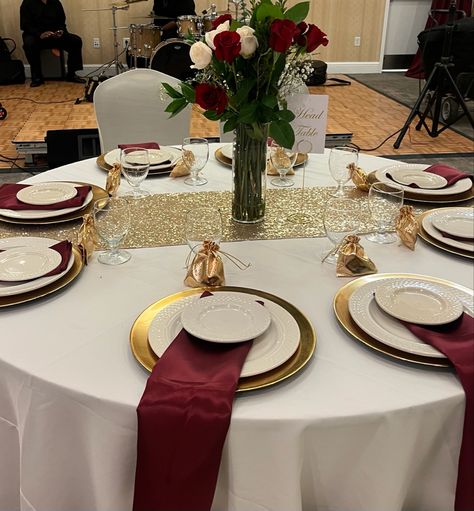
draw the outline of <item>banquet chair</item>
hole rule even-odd
[[[94,104],[102,153],[115,149],[118,144],[125,144],[147,142],[156,142],[162,145],[172,145],[181,144],[184,137],[189,136],[189,130],[191,110],[190,105],[177,116],[172,119],[165,109],[171,100],[160,87],[163,82],[176,86],[180,80],[162,73],[151,69],[134,69],[103,81],[97,88],[94,95]]]

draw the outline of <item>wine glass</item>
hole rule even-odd
[[[334,246],[323,260],[334,265],[337,261],[337,249],[346,236],[356,234],[360,225],[360,207],[358,202],[352,199],[342,198],[333,198],[328,201],[323,214],[323,222],[326,235]]]
[[[368,205],[372,218],[377,225],[377,232],[367,235],[367,240],[377,243],[386,244],[395,242],[397,239],[397,234],[387,231],[394,230],[394,224],[404,200],[404,190],[395,184],[390,184],[383,182],[374,182],[369,189]]]
[[[341,198],[345,196],[344,191],[344,185],[350,178],[350,170],[349,165],[352,164],[357,165],[358,159],[358,153],[357,149],[351,146],[338,146],[330,149],[329,164],[330,172],[333,178],[337,183],[337,188],[335,192],[332,196]]]
[[[213,207],[204,206],[195,208],[187,212],[185,224],[185,237],[188,244],[192,251],[197,253],[205,241],[210,241],[220,245],[222,235],[223,227],[221,211]]]
[[[209,150],[208,141],[204,138],[188,137],[183,139],[182,148],[182,161],[191,173],[191,176],[184,181],[186,185],[197,186],[203,185],[207,183],[207,179],[199,176],[199,172],[203,169],[207,162],[209,157]]]
[[[150,195],[150,192],[141,188],[141,184],[146,178],[149,171],[150,163],[148,150],[135,147],[122,149],[121,157],[122,172],[128,182],[132,187],[132,192],[124,195],[137,199]]]
[[[283,147],[272,140],[270,148],[270,159],[272,164],[279,173],[279,177],[271,179],[271,183],[276,186],[281,187],[290,187],[295,184],[292,180],[288,179],[287,174],[293,166],[296,161],[297,156],[297,152]]]
[[[94,204],[93,213],[95,229],[101,239],[106,243],[110,250],[100,254],[98,259],[100,263],[111,265],[118,265],[127,262],[131,256],[129,252],[123,250],[119,250],[119,245],[127,234],[130,227],[130,206],[126,199],[119,197],[111,197],[97,200]]]

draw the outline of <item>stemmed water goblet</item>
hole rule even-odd
[[[323,214],[323,222],[326,235],[333,245],[333,248],[324,256],[323,260],[334,265],[337,261],[337,250],[344,238],[348,235],[356,234],[360,226],[360,206],[356,200],[344,198],[333,198],[328,201]]]
[[[185,223],[185,238],[189,246],[194,253],[197,253],[203,245],[205,241],[214,243],[219,245],[221,241],[223,229],[222,215],[220,210],[213,207],[204,206],[194,208],[187,212]]]
[[[150,192],[141,188],[141,184],[146,178],[148,174],[150,165],[149,154],[148,150],[135,147],[122,149],[121,157],[122,172],[130,186],[132,186],[132,191],[124,195],[137,199],[150,195]]]
[[[369,189],[368,205],[371,216],[377,226],[377,232],[367,235],[368,240],[376,243],[385,244],[392,243],[397,240],[397,234],[388,231],[394,230],[394,224],[404,200],[404,190],[396,184],[390,184],[383,182],[374,182]]]
[[[101,253],[98,258],[99,262],[110,265],[118,265],[127,262],[131,256],[129,252],[119,249],[119,246],[129,231],[131,218],[130,215],[130,207],[128,201],[121,197],[110,197],[97,200],[94,204],[93,211],[94,223],[96,231],[102,241],[106,243],[110,250]]]
[[[357,165],[358,159],[358,151],[355,147],[349,146],[338,146],[330,149],[329,162],[329,166],[330,172],[333,178],[337,183],[337,190],[331,195],[334,197],[338,197],[340,198],[345,196],[344,189],[344,185],[350,178],[350,165],[352,164]]]
[[[184,181],[185,184],[193,186],[198,186],[206,184],[208,180],[199,175],[199,172],[203,169],[207,162],[209,157],[209,149],[208,142],[205,138],[191,137],[187,137],[183,139],[182,148],[182,158],[183,162],[192,175]]]
[[[270,159],[272,164],[279,173],[279,177],[271,179],[271,184],[280,187],[290,187],[294,185],[294,182],[287,177],[288,172],[291,170],[297,159],[297,152],[279,145],[273,140],[270,147]]]

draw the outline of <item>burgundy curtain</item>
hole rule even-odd
[[[420,51],[418,50],[412,63],[405,75],[416,79],[425,78],[425,76],[422,65]],[[437,25],[441,25],[447,22],[447,14],[443,13],[434,13],[432,17],[429,14],[425,29],[427,29]],[[471,15],[472,0],[456,0],[456,8],[465,12],[467,17]],[[438,9],[448,9],[450,4],[450,0],[432,0],[431,10]]]

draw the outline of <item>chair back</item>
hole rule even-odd
[[[118,144],[125,144],[147,142],[156,142],[161,145],[172,145],[181,144],[183,138],[189,135],[191,107],[189,106],[172,119],[165,109],[171,100],[162,89],[161,83],[165,82],[175,86],[179,83],[178,79],[151,69],[134,69],[118,75],[102,82],[97,88],[94,95],[94,104],[102,151],[104,153],[116,148]]]

